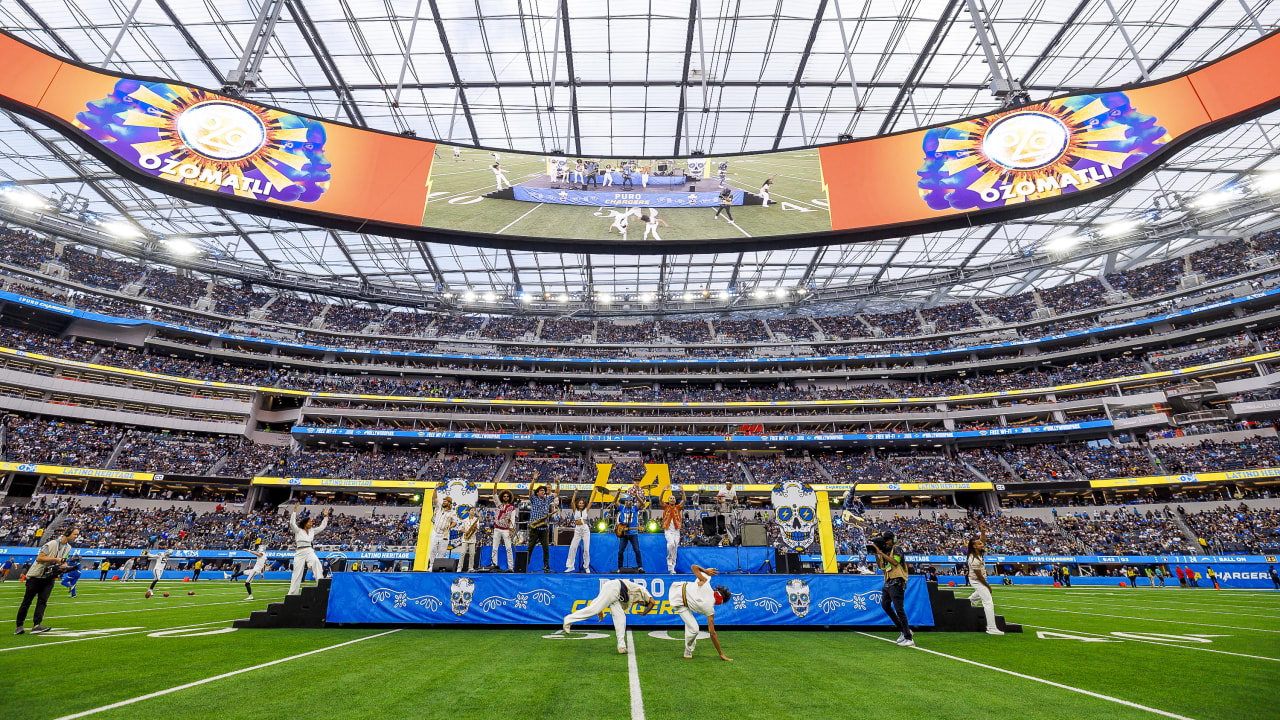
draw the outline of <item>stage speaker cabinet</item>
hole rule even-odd
[[[690,183],[688,187],[688,192],[695,192],[696,190],[696,183]]]
[[[723,515],[717,515],[713,516],[704,516],[701,518],[703,534],[709,536],[726,534],[726,523]]]
[[[781,574],[799,574],[802,572],[801,567],[801,563],[799,554],[794,552],[778,553],[778,562],[779,566],[778,571]]]
[[[432,572],[457,572],[460,560],[456,558],[436,558],[432,563]]]
[[[751,522],[742,524],[741,537],[741,546],[751,546],[755,547],[768,545],[768,535],[766,523],[756,522]]]
[[[517,550],[515,553],[515,565],[514,572],[519,573],[523,573],[527,572],[529,556],[528,550]]]
[[[561,546],[569,546],[572,542],[575,530],[571,528],[557,528],[556,533],[556,540],[555,544]]]

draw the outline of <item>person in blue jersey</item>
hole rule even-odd
[[[69,590],[69,596],[73,598],[77,596],[76,586],[82,575],[81,564],[79,558],[72,558],[68,563],[69,568],[63,575],[60,584]]]
[[[628,546],[632,547],[638,572],[644,573],[638,537],[641,511],[640,505],[633,497],[625,496],[620,499],[620,503],[617,510],[617,532],[619,540],[617,563],[619,570],[625,567],[624,562],[625,552]]]

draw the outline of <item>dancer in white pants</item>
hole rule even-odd
[[[692,659],[700,626],[694,613],[706,615],[708,623],[708,631],[721,660],[733,661],[723,653],[714,624],[715,607],[728,601],[732,596],[731,591],[723,585],[712,587],[709,579],[719,573],[715,568],[704,569],[695,564],[691,569],[697,578],[696,582],[678,581],[671,584],[669,595],[669,601],[672,608],[684,621],[685,629],[685,643],[684,658]]]
[[[458,524],[458,518],[453,509],[452,499],[445,496],[438,490],[435,497],[435,509],[433,515],[433,525],[428,547],[426,563],[426,571],[431,573],[435,558],[447,555],[450,533]]]
[[[172,553],[172,549],[165,549],[156,557],[152,568],[153,572],[153,579],[145,595],[146,599],[152,597],[156,586],[162,577],[163,573],[167,566],[167,561]]]
[[[612,223],[608,229],[610,233],[616,230],[625,236],[627,220],[630,216],[639,214],[638,208],[622,208],[607,211],[607,216],[612,219]]]
[[[496,190],[502,190],[505,182],[506,187],[511,187],[511,183],[506,176],[505,171],[501,168],[500,164],[495,162],[491,166],[495,176]]]
[[[641,614],[646,614],[658,606],[658,601],[654,599],[644,586],[627,580],[613,579],[601,581],[598,595],[588,604],[568,615],[563,620],[562,631],[566,634],[570,633],[573,624],[597,616],[603,621],[606,610],[611,614],[617,638],[617,647],[619,654],[626,654],[627,650],[625,637],[626,625],[626,610],[638,603]]]
[[[987,626],[986,633],[990,635],[1004,635],[1005,633],[997,628],[995,617],[992,591],[987,579],[985,569],[985,529],[979,522],[979,537],[970,539],[968,543],[967,561],[969,582],[974,589],[973,597],[978,599],[984,610]]]
[[[565,572],[570,573],[575,571],[578,548],[582,546],[583,556],[583,572],[589,574],[591,570],[590,559],[590,537],[591,529],[587,515],[592,503],[588,499],[577,500],[577,491],[574,491],[570,504],[573,510],[573,520],[574,534],[569,549],[566,563]]]
[[[602,183],[602,187],[610,186],[614,184],[613,177],[613,169],[611,165],[606,165],[604,168]]]
[[[248,550],[257,557],[254,564],[247,573],[244,583],[247,593],[247,600],[253,600],[254,598],[252,591],[251,582],[257,577],[264,573],[267,561],[264,547],[262,552],[252,550]]]
[[[668,227],[667,223],[657,217],[657,210],[652,208],[646,208],[641,214],[640,219],[645,225],[644,235],[642,239],[647,240],[651,234],[654,240],[661,241],[658,231],[658,226]],[[642,213],[647,212],[647,214]]]
[[[297,504],[295,503],[289,521],[296,548],[291,581],[288,594],[295,595],[299,593],[306,572],[309,568],[317,582],[324,576],[323,567],[313,549],[313,543],[316,535],[326,529],[331,510],[326,507],[320,525],[315,525],[313,517],[309,516],[299,525],[297,521]]]
[[[771,189],[775,178],[772,176],[763,183],[760,189],[760,194],[763,201],[763,207],[767,208],[769,206]]]
[[[673,575],[676,571],[677,556],[681,538],[682,517],[682,511],[685,505],[686,495],[682,488],[681,498],[677,501],[674,495],[674,490],[670,491],[663,508],[662,525],[666,541],[667,553],[667,572]]]
[[[513,536],[515,529],[516,507],[514,503],[514,495],[508,490],[504,490],[497,494],[496,513],[493,532],[490,567],[494,569],[498,569],[498,550],[501,545],[505,545],[508,572],[514,571]]]

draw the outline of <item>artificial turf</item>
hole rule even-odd
[[[607,230],[612,222],[601,208],[532,203],[483,197],[496,189],[489,152],[463,148],[460,160],[454,161],[451,147],[441,145],[432,169],[429,198],[423,220],[425,226],[488,233],[557,238],[622,239]],[[660,217],[670,225],[659,229],[662,240],[729,238],[830,231],[830,218],[816,150],[804,150],[768,155],[711,158],[713,164],[724,158],[730,162],[728,178],[731,185],[755,193],[766,178],[775,176],[771,206],[750,205],[733,207],[734,225],[714,218],[715,208],[662,209]],[[546,173],[544,157],[503,153],[499,158],[510,182],[515,185]],[[632,223],[627,240],[642,239],[644,229],[637,221]],[[617,185],[607,188],[621,193]]]
[[[918,633],[916,650],[893,646],[890,632],[734,630],[730,609],[718,623],[729,664],[718,660],[709,640],[701,640],[693,660],[682,659],[681,629],[669,630],[672,639],[650,637],[651,628],[633,628],[632,641],[644,717],[1280,718],[1280,592],[1085,587],[1072,589],[996,587],[996,606],[1010,621],[1024,623],[1025,633],[994,637],[973,633]],[[406,629],[238,630],[190,637],[153,637],[151,633],[184,626],[193,633],[226,630],[232,621],[283,596],[283,583],[254,583],[257,600],[248,603],[240,584],[161,583],[173,596],[143,599],[144,585],[81,580],[79,598],[57,588],[45,620],[55,634],[0,637],[0,716],[8,719],[64,717],[241,670],[247,671],[92,714],[99,718],[176,717],[283,718],[302,712],[327,718],[634,718],[627,658],[616,653],[611,626],[604,638],[575,632],[573,639],[548,639],[544,629]],[[0,613],[11,618],[21,595],[21,584],[0,584]],[[595,635],[606,633],[600,626],[576,626]],[[265,664],[317,650],[321,652],[258,668]]]

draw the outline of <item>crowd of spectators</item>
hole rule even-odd
[[[873,455],[871,451],[854,450],[847,452],[834,452],[818,455],[817,459],[830,475],[834,483],[890,483],[899,481],[887,463]]]
[[[885,335],[898,336],[916,335],[921,334],[921,330],[918,317],[915,310],[907,310],[894,313],[870,314],[866,316],[871,325],[883,331]]]
[[[766,320],[775,336],[782,335],[791,340],[803,340],[810,339],[814,336],[815,328],[811,319],[807,316],[789,316],[778,318],[770,318]]]
[[[481,328],[480,335],[486,338],[506,340],[519,340],[530,334],[538,327],[538,317],[491,317],[487,323]],[[441,330],[441,335],[449,334]]]
[[[711,335],[710,328],[705,320],[691,320],[687,321],[661,321],[659,333],[667,336],[676,341],[693,343],[710,341]]]
[[[1178,474],[1200,472],[1219,472],[1255,468],[1280,467],[1280,440],[1273,436],[1267,437],[1259,436],[1236,441],[1216,441],[1207,439],[1193,445],[1153,445],[1152,449],[1164,469],[1165,474]]]
[[[349,477],[347,470],[355,460],[356,452],[348,450],[333,450],[313,448],[305,448],[292,453],[269,472],[273,475],[309,478],[344,478]]]
[[[60,259],[61,263],[66,266],[71,280],[87,285],[114,290],[118,290],[138,280],[143,274],[142,268],[134,262],[119,260],[96,254],[92,254],[72,247],[65,247]]]
[[[813,318],[824,334],[829,339],[844,340],[870,336],[870,332],[866,325],[855,315],[837,315],[835,316],[819,316]]]
[[[183,475],[202,475],[208,473],[216,462],[226,454],[226,448],[220,443],[212,441],[207,437],[176,433],[153,433],[138,431],[130,431],[124,435],[124,442],[112,464],[112,468],[134,471],[147,471]]]
[[[1018,477],[1027,482],[1051,482],[1075,480],[1076,476],[1070,465],[1055,451],[1053,445],[1016,445],[1004,451],[1003,456],[1006,462],[1011,466]]]
[[[596,339],[597,343],[638,344],[650,344],[656,339],[656,323],[649,321],[642,321],[630,323],[624,323],[613,321],[602,321],[597,324]]]
[[[257,291],[251,291],[243,287],[238,288],[230,285],[220,283],[215,284],[213,293],[215,313],[236,317],[246,317],[252,310],[260,308],[268,302],[272,296],[268,293]]]
[[[1142,477],[1154,474],[1154,469],[1146,450],[1140,446],[1122,446],[1100,442],[1096,443],[1065,444],[1057,448],[1063,457],[1082,473],[1085,479],[1100,479],[1120,477]]]
[[[363,331],[365,327],[380,320],[387,311],[378,308],[354,305],[332,305],[325,316],[324,327],[328,329],[345,332],[359,333]]]
[[[225,445],[227,452],[227,459],[216,475],[227,477],[254,477],[277,465],[284,457],[288,450],[287,446],[255,443],[245,437],[227,438]]]
[[[739,343],[748,342],[761,342],[769,340],[769,332],[762,320],[754,318],[735,319],[731,318],[721,318],[713,321],[718,339]]]
[[[940,450],[933,452],[896,453],[889,456],[889,460],[903,477],[907,478],[909,482],[928,483],[950,482],[948,483],[972,482],[977,479],[960,464],[951,460]]]
[[[515,483],[546,484],[572,483],[578,481],[583,472],[582,459],[575,457],[566,457],[562,458],[521,456],[513,459],[506,476],[507,481]]]
[[[981,299],[977,300],[978,306],[987,314],[1009,323],[1015,323],[1024,322],[1030,319],[1036,307],[1034,297],[1030,291],[1016,295]]]
[[[444,457],[438,455],[431,458],[421,472],[420,479],[424,481],[439,482],[448,479],[462,478],[478,482],[486,482],[491,481],[501,466],[503,458],[498,455],[463,455]]]
[[[191,307],[199,297],[205,296],[208,281],[194,277],[181,275],[156,267],[150,267],[144,279],[145,296],[172,304]]]
[[[799,481],[812,484],[825,483],[827,479],[810,460],[802,458],[791,458],[783,456],[746,457],[743,463],[757,483],[770,484]]]
[[[55,419],[26,417],[11,415],[5,418],[4,459],[13,462],[37,462],[60,465],[99,468],[104,467],[122,436],[120,429],[109,426],[62,421]]]
[[[1154,554],[1183,554],[1189,551],[1187,539],[1164,509],[1147,509],[1144,515],[1136,507],[1112,511],[1096,510],[1091,514],[1086,512],[1057,516],[1057,525],[1071,544],[1070,550],[1078,553],[1121,554],[1149,555]]]
[[[1126,292],[1135,299],[1168,293],[1176,289],[1184,267],[1183,259],[1179,258],[1154,263],[1120,273],[1106,275],[1108,282],[1118,290]]]
[[[291,295],[279,294],[269,305],[266,318],[271,321],[283,324],[302,326],[308,326],[311,320],[317,316],[324,308],[324,303],[305,299]]]
[[[557,319],[544,321],[540,334],[540,339],[545,341],[562,342],[576,342],[585,336],[592,336],[595,325],[594,321],[570,318],[561,318]]]
[[[742,482],[742,477],[736,462],[716,456],[694,456],[690,455],[672,458],[667,461],[672,485],[697,484],[695,485],[721,484],[727,482]]]
[[[1274,554],[1280,551],[1280,509],[1251,508],[1241,502],[1235,509],[1227,505],[1214,509],[1182,514],[1188,525],[1203,543],[1203,548],[1217,554],[1229,553]]]
[[[1045,289],[1039,291],[1042,301],[1051,308],[1060,313],[1074,312],[1082,309],[1101,306],[1105,305],[1106,288],[1095,278],[1086,279]]]
[[[970,302],[961,301],[922,309],[921,314],[927,322],[934,323],[936,330],[940,332],[960,330],[978,325],[978,312]]]
[[[428,454],[420,450],[400,449],[381,449],[359,453],[355,461],[346,471],[348,477],[358,479],[387,480],[411,480],[415,479],[425,462],[429,459]]]

